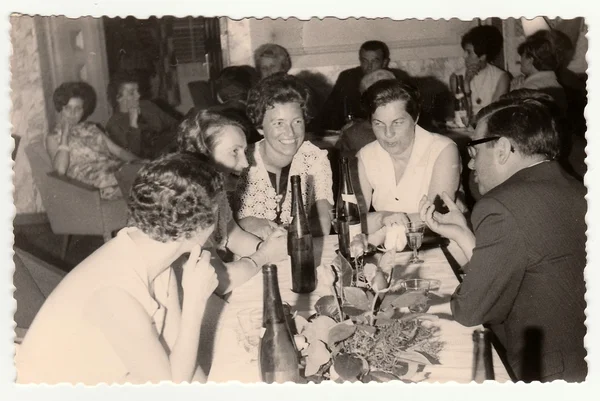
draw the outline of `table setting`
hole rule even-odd
[[[291,267],[289,258],[276,264],[281,297],[300,358],[301,382],[344,381],[383,382],[393,380],[408,382],[448,382],[469,383],[472,377],[473,351],[472,333],[477,327],[467,328],[453,320],[450,305],[450,298],[459,282],[446,256],[449,251],[460,263],[465,258],[456,244],[426,231],[417,255],[422,263],[409,263],[414,254],[409,245],[399,251],[370,250],[358,262],[354,261],[355,270],[338,252],[338,238],[334,235],[312,239],[317,271],[317,288],[309,294],[292,293]],[[262,278],[259,274],[233,291],[222,306],[213,335],[212,360],[208,381],[220,383],[233,381],[256,383],[261,381],[258,357],[262,332],[263,293]],[[495,350],[493,356],[495,380],[501,382],[511,380]]]

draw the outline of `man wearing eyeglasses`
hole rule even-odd
[[[585,335],[585,285],[583,273],[586,262],[585,186],[563,171],[556,160],[561,146],[553,116],[545,103],[534,99],[510,99],[496,102],[480,111],[474,138],[468,145],[470,158],[469,167],[474,171],[475,181],[483,197],[475,205],[471,218],[473,232],[450,197],[442,196],[450,212],[443,214],[435,212],[431,201],[425,197],[420,203],[420,214],[432,230],[455,241],[470,261],[462,268],[466,275],[452,297],[451,303],[454,319],[466,326],[489,324],[506,352],[506,359],[515,379],[526,381],[547,381],[562,379],[571,382],[584,380],[587,372],[583,339]]]

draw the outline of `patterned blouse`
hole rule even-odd
[[[251,167],[244,172],[239,180],[236,192],[233,197],[233,208],[236,218],[240,219],[251,216],[275,221],[279,215],[281,222],[290,223],[291,207],[291,189],[290,178],[294,175],[299,175],[301,179],[302,196],[306,212],[310,213],[311,209],[318,200],[326,200],[333,205],[332,181],[332,173],[326,150],[322,150],[307,141],[302,144],[294,157],[289,169],[288,178],[288,184],[284,194],[278,195],[274,187],[262,160],[259,149],[264,139],[248,148],[248,157]]]
[[[69,177],[100,189],[101,198],[106,199],[115,199],[123,196],[120,190],[114,173],[121,168],[125,162],[120,159],[111,153],[104,138],[104,134],[98,126],[90,122],[82,122],[72,127],[69,136],[69,147],[70,157],[69,166],[66,175]],[[60,139],[60,132],[57,126],[49,135],[51,136],[56,135]]]

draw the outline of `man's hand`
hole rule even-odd
[[[448,213],[444,214],[435,211],[435,206],[427,196],[423,196],[419,204],[419,212],[421,219],[427,223],[431,230],[445,237],[458,242],[459,238],[463,236],[466,232],[470,232],[467,222],[463,214],[455,203],[446,192],[443,192],[441,197],[448,209]]]

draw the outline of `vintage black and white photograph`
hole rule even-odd
[[[9,16],[10,60],[10,132],[14,142],[13,160],[14,210],[14,364],[17,384],[240,383],[517,383],[550,382],[585,383],[588,377],[586,337],[587,189],[585,185],[588,84],[588,22],[585,17],[535,16],[430,19],[354,18],[233,18],[225,16],[93,16],[33,15],[14,12]]]

